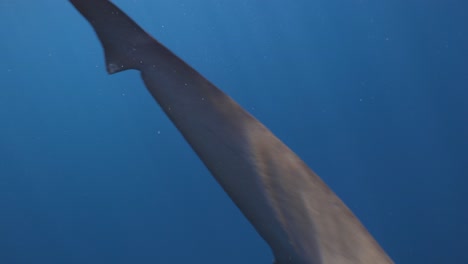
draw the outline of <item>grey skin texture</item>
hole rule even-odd
[[[104,49],[107,71],[111,74],[130,69],[139,70],[148,90],[225,191],[272,249],[276,264],[388,264],[392,261],[349,209],[305,163],[262,124],[219,89],[139,27],[135,22],[108,0],[70,0],[76,9],[88,20],[94,29]]]

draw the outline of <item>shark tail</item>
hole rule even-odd
[[[69,0],[75,7],[88,21],[92,26],[104,48],[106,67],[108,73],[111,74],[130,69],[141,69],[145,59],[142,55],[140,51],[149,45],[153,45],[158,42],[153,38],[140,27],[129,17],[116,6],[108,0]],[[112,28],[108,27],[112,24]],[[116,27],[120,30],[115,30]]]

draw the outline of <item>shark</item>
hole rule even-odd
[[[104,50],[107,73],[112,74],[131,69],[139,71],[146,87],[149,92],[227,194],[271,249],[275,264],[389,264],[394,263],[360,221],[336,194],[288,147],[266,127],[231,98],[145,31],[113,3],[107,0],[70,0],[71,3],[92,26]]]

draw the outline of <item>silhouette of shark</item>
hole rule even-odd
[[[148,90],[222,187],[271,248],[277,264],[390,264],[392,261],[349,209],[304,162],[264,126],[229,97],[143,30],[130,18],[116,6],[107,0],[69,0],[91,24],[104,48],[107,71],[111,74],[130,69],[139,70]]]

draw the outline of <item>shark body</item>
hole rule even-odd
[[[174,124],[218,182],[270,247],[274,255],[276,264],[392,264],[392,261],[349,209],[305,163],[263,125],[228,96],[142,29],[121,10],[108,0],[69,0],[76,8],[92,25],[104,49],[107,71],[111,74],[130,69],[139,70],[146,87],[156,101]]]

